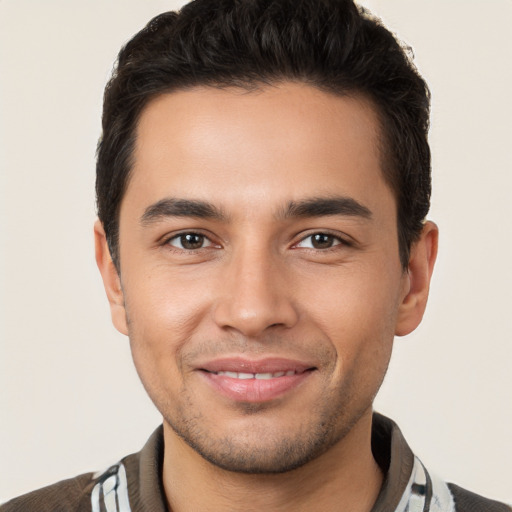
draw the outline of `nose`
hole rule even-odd
[[[214,311],[214,318],[218,326],[225,330],[235,330],[247,337],[258,337],[271,328],[290,328],[298,321],[298,314],[293,303],[293,288],[292,283],[287,283],[288,272],[283,268],[284,262],[275,260],[279,257],[274,257],[267,251],[248,248],[235,252],[226,264],[220,285],[222,289]]]

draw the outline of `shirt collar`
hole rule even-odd
[[[373,508],[371,512],[388,512],[396,509],[407,488],[414,464],[414,455],[404,438],[399,428],[391,419],[374,412],[372,428],[372,450],[374,457],[385,475],[383,485]]]
[[[414,456],[397,425],[390,419],[378,413],[374,413],[372,427],[372,452],[377,462],[385,475],[383,485],[373,508],[371,512],[388,512],[396,509],[402,497],[406,491],[414,464]],[[129,484],[130,500],[134,505],[133,510],[146,510],[154,512],[168,512],[162,480],[163,457],[164,451],[163,426],[160,426],[151,436],[137,458],[125,460],[129,476]]]

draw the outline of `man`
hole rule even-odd
[[[373,511],[438,510],[511,510],[435,478],[412,453],[394,423],[372,412],[372,403],[387,369],[394,335],[407,335],[421,322],[437,250],[437,226],[425,220],[429,206],[428,89],[394,38],[372,18],[347,1],[198,1],[187,5],[179,14],[167,13],[154,20],[121,50],[117,69],[105,93],[102,139],[98,148],[96,255],[117,330],[129,336],[135,364],[146,389],[165,420],[142,450],[101,473],[83,475],[11,501],[1,510],[328,510]]]

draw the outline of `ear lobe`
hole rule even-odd
[[[406,284],[403,298],[399,308],[395,332],[396,336],[403,336],[408,334],[414,330],[418,326],[422,319],[427,303],[432,273],[437,255],[438,243],[438,228],[433,222],[427,221],[424,226],[419,240],[413,244],[406,276]]]
[[[112,260],[105,233],[102,223],[98,219],[94,225],[95,249],[95,256],[97,265],[101,274],[104,286],[110,306],[112,321],[117,330],[123,334],[128,335],[126,312],[124,302],[124,297],[122,289],[121,282],[118,272]]]

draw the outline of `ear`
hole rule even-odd
[[[438,244],[438,228],[433,222],[427,221],[424,226],[420,238],[412,245],[408,268],[404,277],[405,281],[404,296],[399,307],[397,322],[395,332],[396,336],[404,336],[415,330],[421,321],[426,307],[429,291],[431,278],[437,254]]]
[[[128,335],[127,320],[121,281],[117,270],[112,260],[105,233],[102,223],[98,220],[94,224],[95,252],[96,262],[102,277],[104,286],[110,306],[112,321],[117,330],[123,334]]]

